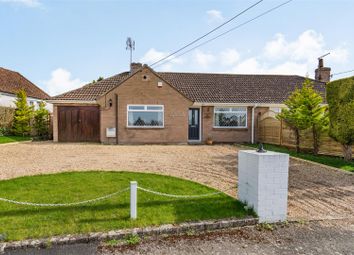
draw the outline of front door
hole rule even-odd
[[[191,108],[190,110],[189,108],[188,121],[188,128],[189,126],[188,139],[191,140],[199,140],[200,138],[200,122],[199,124],[200,116],[200,109],[196,108]]]

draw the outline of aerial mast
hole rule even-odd
[[[134,49],[135,51],[135,41],[130,37],[128,37],[126,41],[126,50],[129,50],[130,52],[130,65],[132,62],[132,53]]]

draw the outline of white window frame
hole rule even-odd
[[[128,104],[127,107],[127,128],[140,128],[144,129],[148,128],[148,129],[152,128],[155,129],[159,129],[164,128],[164,116],[165,118],[164,111],[164,105],[159,105],[141,104]],[[162,126],[139,126],[129,125],[129,112],[162,112]],[[132,106],[143,107],[145,108],[142,110],[132,110],[128,108]],[[150,107],[162,107],[162,110],[149,110],[147,109],[148,105]]]
[[[248,128],[248,109],[247,107],[239,106],[216,106],[218,107],[214,107],[213,122],[213,128],[222,129],[243,129]],[[216,126],[215,123],[215,114],[218,113],[228,113],[232,112],[231,108],[243,108],[245,113],[246,113],[246,122],[245,126]],[[229,111],[217,111],[218,108],[229,108]]]

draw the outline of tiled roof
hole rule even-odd
[[[20,89],[24,89],[26,92],[27,96],[39,99],[48,99],[49,95],[39,88],[34,84],[21,75],[20,73],[5,69],[0,67],[0,92],[3,92],[11,94],[16,94]]]
[[[198,73],[191,73],[157,72],[158,75],[188,98],[195,102],[214,103],[282,103],[296,87],[300,87],[306,78],[294,75],[250,75],[228,74]],[[83,87],[52,98],[54,100],[83,100],[87,101],[94,100],[99,96],[105,93],[121,83],[125,79],[129,77],[129,72],[125,72],[97,82],[89,84]],[[314,81],[314,85],[315,89],[325,96],[325,83]]]
[[[113,88],[129,76],[130,72],[124,72],[117,75],[102,80],[98,82],[88,84],[80,88],[61,94],[57,96],[52,97],[51,100],[75,100],[90,101],[94,100],[99,96],[103,94]]]
[[[175,73],[163,72],[158,74],[172,85],[183,94],[187,95],[191,99],[196,102],[221,103],[280,103],[284,102],[296,87],[301,87],[305,79],[304,77],[293,75],[254,75],[232,74],[195,73]],[[315,89],[324,97],[325,95],[325,83],[319,82],[313,80]]]

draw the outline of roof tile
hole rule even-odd
[[[49,95],[39,88],[34,84],[28,80],[23,76],[20,73],[16,72],[3,68],[0,67],[0,92],[3,92],[12,94],[16,94],[20,89],[24,89],[26,92],[27,96],[39,99],[48,99]]]
[[[211,103],[283,103],[294,89],[301,86],[305,79],[305,77],[294,75],[259,75],[253,74],[249,75],[231,74],[200,73],[157,72],[158,75],[174,87],[188,98],[196,102]],[[129,77],[129,72],[125,72],[97,82],[89,84],[83,87],[52,98],[54,100],[83,100],[88,101],[95,100],[98,96],[102,95],[113,88],[118,85],[124,80]],[[313,80],[314,87],[325,99],[325,83]]]

